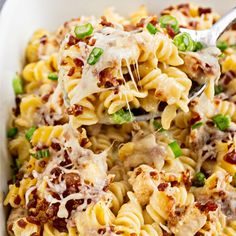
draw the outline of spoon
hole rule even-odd
[[[180,28],[181,33],[185,32],[189,34],[193,40],[197,42],[201,42],[206,47],[215,47],[218,39],[224,32],[228,27],[236,21],[236,7],[234,7],[209,29],[205,30],[192,30],[184,28]],[[191,101],[195,98],[201,95],[205,89],[207,85],[206,83],[201,84],[196,86],[196,84],[193,85],[189,93],[189,100]],[[156,112],[158,113],[151,113],[143,115],[132,117],[135,119],[132,121],[147,121],[157,117],[161,117],[161,113]],[[111,124],[115,123],[111,119],[101,123]]]

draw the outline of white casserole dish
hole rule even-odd
[[[14,103],[14,96],[11,81],[16,71],[20,71],[25,47],[28,40],[33,31],[39,28],[44,28],[50,30],[54,30],[66,20],[75,17],[82,15],[102,15],[104,8],[110,6],[114,6],[118,12],[124,15],[128,14],[133,11],[142,4],[146,4],[151,12],[158,12],[162,9],[172,4],[182,3],[185,1],[169,0],[162,1],[144,0],[132,0],[128,1],[122,0],[118,1],[114,0],[98,0],[100,1],[90,0],[85,1],[79,0],[8,0],[4,6],[0,18],[0,125],[0,199],[0,236],[6,235],[5,229],[6,211],[3,206],[3,201],[7,188],[7,181],[10,176],[10,159],[7,154],[6,126],[10,110]],[[195,2],[200,5],[209,6],[213,8],[217,11],[222,14],[236,5],[235,0],[208,0],[194,1],[190,2]]]

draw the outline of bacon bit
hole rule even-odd
[[[227,71],[226,73],[222,74],[222,78],[224,85],[228,85],[232,79],[233,80],[236,76],[235,73],[232,71]]]
[[[166,28],[168,35],[173,38],[174,36],[175,38],[176,33],[172,27],[170,26],[172,25],[167,25]]]
[[[208,213],[211,211],[216,211],[218,207],[218,206],[214,201],[210,200],[211,201],[207,201],[205,204],[201,204],[200,202],[197,202],[195,205],[199,210],[203,212]]]
[[[39,162],[39,167],[44,168],[46,166],[47,162],[44,160],[43,160]]]
[[[16,107],[12,109],[15,116],[21,115],[20,114],[20,107],[21,99],[18,95],[15,99],[15,101]]]
[[[54,227],[60,232],[66,232],[66,233],[68,232],[67,228],[67,224],[65,219],[58,218],[54,220],[53,223],[53,227]]]
[[[168,187],[168,183],[160,183],[157,188],[158,188],[159,191],[166,191],[164,190]]]
[[[192,118],[190,120],[190,125],[192,125],[196,123],[201,120],[201,118],[199,114],[198,113],[194,113]]]
[[[59,151],[61,150],[61,147],[59,143],[52,142],[51,144],[51,148],[54,150]]]
[[[46,44],[48,39],[47,40],[47,35],[43,35],[40,39],[40,43],[44,45]]]
[[[143,18],[136,24],[136,27],[140,27],[143,28],[145,24],[145,20],[147,19]]]
[[[212,12],[211,8],[203,8],[199,7],[198,10],[199,15],[201,16],[203,14],[210,14]]]
[[[118,234],[116,235],[120,235],[124,233],[125,232],[120,230],[114,233]]]
[[[56,175],[54,176],[58,177],[62,174],[62,170],[58,167],[56,167],[52,169],[50,173],[52,175]]]
[[[131,233],[130,236],[137,236],[137,234],[135,233]]]
[[[115,87],[117,88],[114,88],[114,94],[118,94],[119,92],[119,87]]]
[[[174,10],[174,6],[170,6],[166,8],[161,12],[161,15],[165,15],[170,13],[168,12]]]
[[[36,225],[40,225],[40,221],[35,217],[31,216],[27,216],[26,219],[28,222]]]
[[[124,31],[129,32],[133,31],[137,29],[138,29],[138,27],[132,24],[128,24],[123,26],[124,27]]]
[[[82,138],[80,142],[80,144],[83,148],[84,147],[89,143],[89,139],[87,138]]]
[[[64,178],[66,183],[67,191],[65,194],[67,194],[67,192],[70,194],[75,193],[79,191],[79,187],[81,186],[80,180],[80,176],[78,174],[72,173],[66,173],[68,174],[64,174],[63,177]],[[64,197],[64,192],[63,195]]]
[[[177,5],[177,9],[188,8],[189,10],[190,7],[188,3],[184,4],[181,4]]]
[[[101,21],[100,23],[102,26],[113,27],[115,26],[110,22],[108,22],[106,17],[105,16],[101,16]]]
[[[158,22],[157,17],[157,16],[153,16],[152,20],[149,22],[155,26]]]
[[[30,209],[31,208],[35,208],[37,204],[37,200],[33,198],[34,199],[29,200],[28,205],[27,203],[27,208]]]
[[[235,165],[236,163],[236,155],[235,151],[233,151],[228,153],[224,156],[224,160],[229,163]]]
[[[17,221],[17,225],[18,224],[20,228],[25,228],[27,226],[27,222],[22,219],[19,219],[21,220]]]
[[[154,171],[152,171],[148,174],[154,179],[157,180],[158,178],[158,173]]]
[[[142,173],[142,169],[140,167],[136,170],[135,175],[137,176],[141,174]]]
[[[67,114],[70,115],[78,116],[82,114],[83,114],[83,107],[81,105],[73,104],[71,107],[67,108]]]
[[[170,184],[171,182],[171,187],[175,187],[179,186],[179,182],[177,181],[171,181]]]
[[[42,101],[46,103],[48,100],[51,94],[52,93],[49,93],[42,96]]]
[[[98,231],[98,234],[102,234],[106,233],[106,229],[105,228],[102,228],[98,229],[97,233]]]
[[[117,77],[114,77],[110,68],[102,70],[99,74],[99,79],[98,86],[100,87],[104,86],[106,88],[114,87],[119,86],[120,82],[115,78]]]
[[[160,102],[158,107],[158,111],[163,112],[165,108],[167,105],[167,103],[165,102]]]
[[[78,43],[79,41],[79,39],[78,39],[72,35],[69,36],[68,44],[67,42],[68,46],[72,46]]]
[[[87,204],[89,205],[92,201],[92,199],[87,199]]]
[[[96,42],[96,39],[95,38],[91,38],[88,42],[89,47],[90,46],[94,46]]]
[[[75,67],[71,67],[67,75],[70,76],[72,76],[75,72]]]
[[[73,60],[74,64],[78,67],[80,67],[84,66],[84,62],[79,58],[74,58]]]
[[[183,173],[183,182],[187,190],[190,190],[191,186],[192,186],[191,175],[189,170],[188,170],[184,172]]]
[[[194,21],[190,21],[189,23],[190,24],[188,25],[194,29],[196,29],[198,24],[198,22]]]
[[[17,195],[14,200],[14,202],[17,206],[18,205],[21,203],[21,199],[19,195]]]

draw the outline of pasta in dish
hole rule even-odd
[[[43,29],[36,31],[30,39],[26,49],[26,63],[21,73],[17,74],[13,80],[13,86],[16,97],[7,135],[9,140],[9,151],[13,160],[13,176],[9,183],[9,189],[3,204],[12,207],[7,222],[7,232],[13,236],[90,236],[95,235],[154,236],[199,236],[216,235],[223,236],[236,235],[236,104],[236,31],[234,26],[223,35],[217,44],[217,48],[204,48],[201,42],[196,42],[187,34],[179,33],[179,27],[201,30],[209,28],[221,17],[210,9],[190,4],[180,4],[163,10],[159,16],[150,14],[143,5],[128,17],[120,16],[111,8],[105,10],[104,15],[100,18],[82,16],[64,23],[56,32],[51,33]],[[198,97],[190,100],[190,91],[195,85],[207,84],[205,91]],[[159,115],[148,121],[137,121],[134,117],[157,113]]]

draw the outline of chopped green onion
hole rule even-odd
[[[103,49],[101,48],[94,47],[87,60],[87,62],[89,65],[93,65],[97,63],[100,57],[103,53]]]
[[[44,149],[40,150],[33,154],[31,154],[34,158],[39,159],[46,158],[44,157],[49,157],[50,155],[50,153],[48,149]]]
[[[156,120],[153,120],[153,125],[156,130],[160,132],[166,131],[165,130],[165,128],[164,130],[161,124],[161,123]]]
[[[235,187],[236,187],[236,173],[235,173],[232,180],[231,184]]]
[[[159,23],[160,21],[160,26],[163,28],[167,28],[168,24],[175,32],[176,33],[180,32],[179,31],[179,26],[178,22],[176,18],[170,15],[165,15],[161,17],[160,16]]]
[[[152,23],[148,23],[146,27],[149,32],[150,33],[154,35],[155,34],[159,31],[158,30]]]
[[[195,42],[194,40],[194,51],[198,51],[202,49],[203,48],[203,44],[200,42]]]
[[[223,53],[221,53],[218,57],[219,59],[224,58],[225,58],[226,55]]]
[[[7,131],[7,137],[10,138],[14,138],[18,132],[18,129],[15,127],[11,128]]]
[[[213,117],[213,121],[216,125],[218,128],[219,129],[222,131],[227,130],[225,129],[229,128],[230,124],[231,121],[229,116],[225,116],[221,114],[219,114]]]
[[[78,39],[82,39],[86,37],[91,35],[93,32],[93,26],[89,23],[87,23],[87,24],[79,26],[76,26],[74,32],[76,36]]]
[[[31,141],[33,135],[36,129],[36,127],[32,127],[26,132],[25,136],[28,141]]]
[[[175,36],[173,40],[173,43],[177,46],[180,51],[194,51],[195,45],[195,44],[191,37],[188,33],[184,32],[185,33],[181,33]]]
[[[197,123],[196,123],[193,125],[191,127],[192,130],[196,129],[202,126],[203,124],[203,122],[199,122]]]
[[[201,187],[204,186],[205,182],[205,177],[204,173],[200,172],[196,173],[196,174],[193,180],[193,185],[197,187]]]
[[[21,94],[23,94],[23,84],[21,78],[17,75],[16,75],[12,82],[13,88],[16,95]]]
[[[55,73],[49,73],[48,75],[48,79],[53,81],[57,81],[58,79],[58,75]]]
[[[130,122],[132,122],[134,119],[132,112],[126,110],[126,111],[122,109],[116,112],[112,115],[112,120],[117,124],[122,124]]]
[[[217,95],[223,92],[223,87],[220,85],[216,86],[214,87],[215,93],[215,95]]]
[[[222,51],[226,50],[228,47],[228,46],[227,42],[223,41],[219,41],[218,43],[217,41],[217,47]]]
[[[168,145],[171,149],[175,157],[176,158],[182,155],[182,151],[179,145],[176,141],[171,142],[173,143],[168,144]]]

